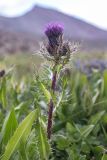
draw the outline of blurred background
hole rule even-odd
[[[44,30],[47,24],[51,22],[57,22],[63,24],[65,29],[65,33],[64,34],[65,38],[72,42],[79,42],[80,44],[79,52],[80,52],[77,64],[79,66],[81,60],[84,60],[84,57],[89,57],[85,59],[86,64],[91,56],[91,62],[96,68],[100,67],[101,63],[104,67],[107,67],[106,59],[107,59],[106,52],[107,54],[107,10],[106,8],[107,4],[107,0],[50,0],[0,0],[0,55],[1,59],[0,64],[4,63],[7,65],[16,64],[14,65],[26,64],[27,67],[31,65],[32,59],[39,65],[38,57],[32,58],[27,58],[32,56],[32,54],[36,53],[40,47],[40,43],[45,41],[46,38],[44,34]]]

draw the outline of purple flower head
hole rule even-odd
[[[49,23],[45,31],[46,36],[49,38],[55,36],[53,37],[58,37],[63,34],[63,26],[61,24],[55,23],[51,23],[50,25]]]
[[[60,37],[62,37],[63,33],[63,26],[61,24],[55,23],[51,23],[50,25],[49,23],[45,31],[46,36],[48,37],[49,43],[51,46],[51,47],[58,46],[59,45]]]

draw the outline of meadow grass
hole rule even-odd
[[[7,69],[11,67],[15,67],[14,72],[14,73],[16,77],[20,77],[20,78],[24,76],[26,77],[26,76],[30,77],[34,72],[35,74],[35,70],[38,70],[44,62],[44,59],[40,56],[35,54],[23,53],[16,53],[18,54],[13,54],[11,55],[7,54],[3,56],[4,55],[0,55],[0,69]],[[73,61],[75,61],[80,60],[83,64],[88,61],[95,59],[103,60],[107,60],[107,54],[106,52],[98,53],[100,52],[95,52],[91,53],[85,52],[81,53],[83,52],[77,52],[73,57]],[[74,67],[75,69],[75,66],[72,66],[72,68]]]
[[[36,160],[60,160],[106,160],[107,156],[106,154],[107,150],[107,81],[107,69],[102,72],[97,71],[93,71],[90,77],[87,77],[87,75],[81,72],[74,66],[72,66],[72,72],[67,72],[63,71],[59,76],[57,83],[56,94],[51,93],[50,88],[52,72],[52,69],[49,64],[42,59],[38,55],[20,54],[15,55],[11,55],[1,56],[0,61],[0,68],[6,70],[6,73],[12,66],[16,66],[9,72],[0,79],[0,155],[2,160],[31,160],[29,159]],[[56,111],[54,113],[54,120],[52,132],[52,137],[50,141],[47,140],[46,132],[46,128],[48,111],[48,103],[52,95],[54,102]],[[83,62],[95,59],[103,60],[107,59],[106,53],[104,54],[95,53],[85,54],[81,53],[74,55],[74,62],[79,59]],[[45,66],[42,66],[44,62]],[[34,76],[35,72],[37,74]]]

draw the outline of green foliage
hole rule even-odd
[[[15,114],[14,109],[12,109],[12,110],[6,118],[5,118],[2,130],[1,132],[2,136],[2,140],[4,144],[7,144],[9,140],[13,134],[16,129],[18,125],[18,124]]]
[[[51,94],[50,93],[43,84],[44,83],[40,83],[41,88],[43,92],[47,99],[48,102],[48,104],[51,98]]]
[[[50,79],[52,71],[50,67],[45,66],[45,68],[40,72],[39,79],[33,78],[31,76],[28,80],[26,76],[20,80],[13,78],[12,73],[9,73],[0,79],[0,156],[2,160],[31,160],[60,160],[106,160],[107,158],[107,94],[107,73],[106,69],[103,73],[97,72],[93,72],[93,74],[89,77],[82,73],[75,71],[68,77],[63,74],[59,74],[57,81],[56,94],[52,94],[49,87],[51,83]],[[46,124],[47,126],[47,116],[48,104],[52,97],[55,106],[54,111],[52,137],[51,141],[47,139]]]
[[[40,159],[47,160],[48,160],[50,154],[51,148],[50,150],[50,145],[48,141],[45,128],[43,124],[43,122],[41,118],[39,118],[38,121],[38,123],[36,127],[38,145],[38,148]]]
[[[4,76],[1,80],[0,89],[0,100],[3,108],[5,108],[7,103],[6,96],[6,78]]]
[[[35,111],[37,110],[33,111],[23,120],[14,133],[14,134],[10,139],[6,147],[6,149],[3,155],[2,160],[6,160],[10,159],[11,156],[15,150],[18,145],[19,145],[20,141],[23,141],[25,143],[31,129],[33,121],[35,120],[36,117],[37,119],[37,111]]]

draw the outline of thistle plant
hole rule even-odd
[[[77,50],[77,46],[72,46],[70,42],[66,41],[63,40],[63,36],[64,28],[61,24],[55,23],[50,23],[52,24],[48,24],[47,28],[46,26],[45,34],[47,37],[48,41],[46,46],[42,47],[41,52],[44,57],[48,60],[51,61],[52,67],[52,72],[51,87],[50,86],[51,90],[52,97],[54,97],[56,93],[57,78],[59,77],[60,73],[60,72],[70,60],[73,54],[72,53]],[[47,131],[47,136],[49,140],[51,137],[52,130],[53,112],[55,107],[54,98],[51,98],[49,104],[48,118]]]
[[[64,41],[63,35],[64,31],[64,27],[57,23],[53,24],[49,24],[45,31],[47,38],[47,43],[41,49],[41,53],[46,59],[50,61],[48,67],[45,65],[41,72],[34,77],[27,75],[28,71],[28,68],[26,69],[25,80],[23,79],[17,81],[17,77],[13,77],[13,68],[0,70],[0,159],[3,160],[42,160],[59,160],[57,159],[66,160],[84,160],[102,160],[107,159],[107,143],[106,145],[107,137],[107,69],[101,73],[97,71],[93,72],[91,76],[89,77],[81,72],[74,70],[71,75],[71,71],[68,67],[72,59],[71,60],[73,53],[78,49],[78,44],[76,46],[67,41]],[[36,67],[35,72],[39,69]],[[37,62],[37,57],[34,58]],[[27,80],[30,76],[30,81]],[[46,104],[46,103],[48,104],[48,109]]]

